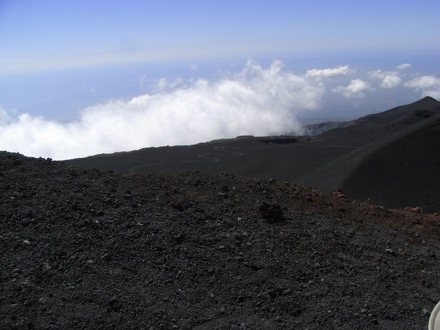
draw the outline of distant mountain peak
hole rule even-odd
[[[421,99],[415,102],[416,103],[440,103],[439,101],[434,98],[430,96],[426,96]]]

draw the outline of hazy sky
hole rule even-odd
[[[186,0],[128,0],[77,0],[73,1],[51,0],[0,0],[0,72],[12,72],[138,61],[156,61],[187,58],[195,60],[206,58],[233,56],[245,56],[250,57],[258,55],[278,56],[289,53],[374,52],[378,53],[397,52],[431,52],[440,50],[440,2],[436,0],[381,0],[359,1],[337,0],[277,1],[239,0],[204,1]]]
[[[20,152],[26,155],[63,159],[154,146],[197,143],[218,138],[249,134],[302,134],[302,124],[326,120],[346,120],[411,102],[428,95],[440,100],[440,0],[375,0],[365,1],[331,0],[283,1],[233,0],[210,1],[180,0],[147,1],[121,0],[0,0],[0,149]]]

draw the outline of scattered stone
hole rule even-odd
[[[286,221],[285,216],[284,218],[283,210],[280,205],[276,203],[272,204],[271,204],[264,202],[259,207],[259,209],[260,213],[265,220],[269,223],[281,223]]]
[[[181,233],[178,234],[173,237],[173,239],[176,243],[181,244],[185,241],[185,234]]]
[[[423,213],[423,209],[420,207],[406,207],[405,210],[413,213],[421,214]]]
[[[423,316],[428,317],[430,316],[431,312],[429,309],[425,308],[423,308],[422,311]]]
[[[333,194],[339,198],[347,199],[347,197],[343,192],[342,190],[338,189],[337,189],[333,191]]]

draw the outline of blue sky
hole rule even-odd
[[[309,53],[372,52],[379,54],[402,52],[436,52],[440,50],[439,42],[440,24],[438,19],[440,12],[440,3],[434,0],[416,1],[399,0],[375,1],[320,0],[296,1],[196,1],[192,0],[144,1],[114,1],[81,0],[71,1],[47,0],[1,0],[0,5],[0,72],[14,72],[53,69],[114,63],[147,62],[154,63],[170,60],[190,59],[194,60],[231,57],[281,56],[286,54]]]
[[[153,146],[196,143],[212,139],[247,134],[301,134],[302,124],[327,120],[346,120],[414,101],[428,95],[440,99],[440,2],[432,0],[419,1],[397,0],[350,1],[346,0],[270,1],[193,1],[39,0],[0,0],[0,148],[30,155],[62,159]]]

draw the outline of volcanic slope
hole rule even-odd
[[[371,199],[375,202],[393,208],[413,207],[418,206],[432,212],[440,210],[440,113],[400,130],[396,133],[388,135],[365,146],[347,154],[313,171],[298,181],[303,184],[310,185],[324,192],[329,192],[335,189],[341,189],[351,197],[364,200]]]
[[[0,329],[332,329],[423,329],[427,324],[430,311],[440,299],[440,216],[387,209],[351,199],[340,193],[326,195],[309,188],[273,180],[250,179],[227,174],[211,175],[194,172],[125,175],[113,172],[68,167],[63,163],[0,152]]]
[[[418,123],[440,113],[440,102],[430,97],[426,97],[413,103],[397,107],[386,111],[365,116],[353,121],[348,126],[326,131],[317,137],[330,143],[347,143],[361,147],[366,145],[372,142],[386,137],[410,126]]]
[[[401,208],[407,206],[419,206],[430,212],[440,211],[440,116],[438,115],[431,119],[424,122],[415,129],[399,139],[383,146],[367,157],[356,167],[352,169],[346,180],[339,185],[347,193],[354,198],[363,199],[374,196],[374,201],[390,208]]]
[[[279,180],[303,184],[328,191],[338,188],[348,189],[347,193],[360,198],[371,198],[376,201],[393,207],[420,206],[439,210],[435,191],[438,187],[435,166],[438,162],[438,152],[435,148],[436,138],[426,134],[418,134],[417,143],[424,148],[417,150],[413,144],[400,143],[399,154],[391,148],[383,149],[384,144],[398,137],[403,138],[413,125],[417,125],[440,113],[440,102],[430,97],[426,97],[418,101],[383,112],[366,116],[350,122],[343,127],[329,130],[317,136],[287,137],[259,137],[245,136],[233,139],[218,140],[190,146],[179,146],[141,149],[137,151],[95,156],[67,161],[72,166],[129,172],[153,173],[180,170],[198,170],[205,173],[228,173],[265,179],[273,178]],[[389,153],[389,163],[385,171],[378,173],[355,172],[354,168],[369,168],[361,164],[367,154],[372,155],[378,147],[382,153]],[[393,172],[391,163],[410,164],[402,159],[408,157],[412,153],[417,154],[418,166],[412,165],[407,171]],[[383,198],[394,193],[398,189],[398,194],[394,200]],[[408,178],[395,178],[398,173]],[[393,180],[397,180],[400,184],[393,186]],[[382,187],[382,177],[387,179]],[[350,173],[350,181],[345,181]]]

